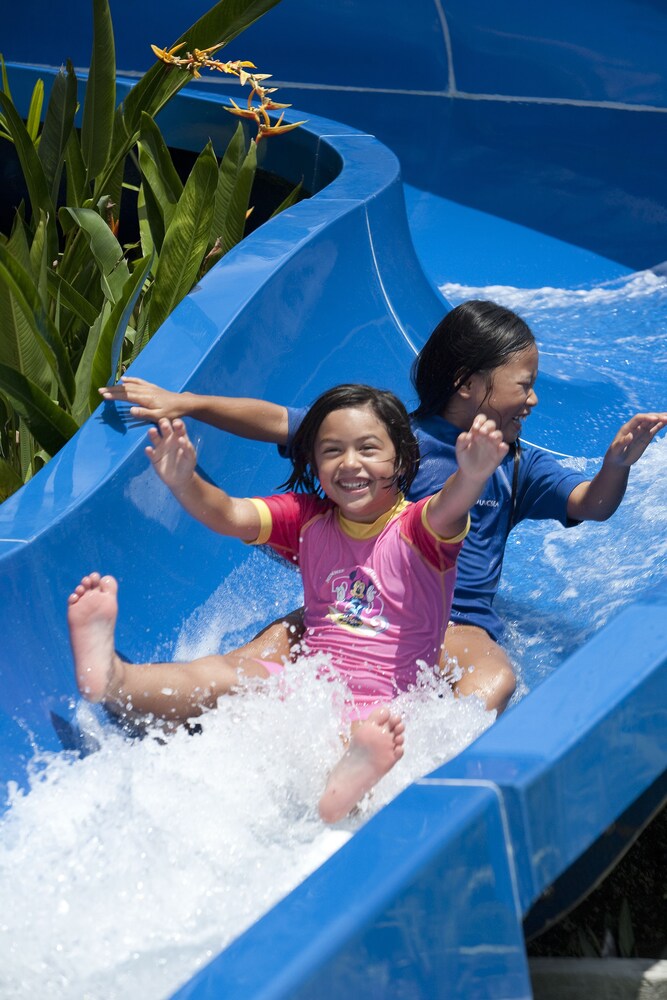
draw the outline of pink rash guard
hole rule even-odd
[[[349,689],[355,705],[355,718],[366,718],[378,704],[385,704],[415,683],[421,665],[436,666],[451,606],[458,553],[468,528],[454,539],[441,539],[429,527],[424,514],[430,497],[413,504],[400,497],[394,507],[370,525],[347,521],[331,501],[308,494],[287,493],[253,501],[260,516],[260,533],[255,544],[267,544],[279,554],[299,565],[303,580],[305,602],[303,650],[307,653],[326,653]]]

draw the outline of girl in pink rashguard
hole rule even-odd
[[[429,499],[411,505],[400,494],[393,506],[370,525],[346,519],[339,507],[314,495],[293,492],[255,501],[261,525],[257,543],[268,543],[275,551],[298,563],[303,578],[305,634],[301,642],[301,654],[322,652],[330,656],[332,666],[346,683],[354,705],[347,717],[366,719],[379,704],[386,704],[415,683],[420,666],[437,664],[452,597],[456,568],[456,559],[468,526],[453,538],[441,538],[430,528],[425,512]],[[283,667],[263,661],[272,674]]]
[[[202,479],[195,471],[196,454],[182,421],[164,419],[148,432],[151,443],[146,450],[156,472],[188,512],[215,531],[255,544],[266,544],[299,565],[304,581],[305,611],[304,656],[324,652],[350,691],[351,736],[343,755],[328,778],[318,809],[327,823],[343,818],[403,754],[404,724],[389,706],[398,693],[413,684],[422,665],[436,666],[451,604],[457,554],[468,527],[469,510],[507,451],[501,432],[481,413],[455,444],[458,467],[439,492],[412,505],[403,498],[418,468],[418,449],[404,406],[392,393],[360,385],[343,385],[325,392],[310,408],[292,443],[293,473],[284,486],[288,492],[264,499],[233,497]],[[216,654],[185,663],[135,664],[119,659],[114,646],[118,583],[95,572],[83,579],[69,599],[68,618],[78,686],[85,698],[103,703],[121,717],[147,714],[178,724],[216,705],[219,696],[237,691],[241,675],[265,678],[282,667],[269,661]]]

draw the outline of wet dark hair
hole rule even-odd
[[[343,384],[326,391],[310,407],[294,436],[289,450],[294,470],[287,481],[281,485],[280,489],[312,493],[323,495],[317,477],[317,471],[314,458],[317,435],[324,419],[332,412],[340,409],[368,407],[385,427],[396,452],[393,483],[405,494],[409,488],[419,468],[419,447],[412,430],[408,414],[402,402],[391,392],[360,384]]]
[[[452,309],[441,321],[434,330],[413,364],[411,377],[419,399],[419,405],[412,415],[419,418],[441,414],[455,393],[475,374],[487,374],[490,390],[492,371],[510,361],[512,356],[534,345],[535,338],[526,322],[509,309],[487,300],[469,300]]]

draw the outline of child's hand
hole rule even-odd
[[[182,394],[169,391],[138,377],[124,376],[116,385],[103,387],[98,390],[105,401],[128,402],[139,405],[130,407],[130,415],[138,419],[148,420],[157,423],[160,419],[165,417],[172,420],[183,415],[184,411]]]
[[[479,480],[485,480],[493,473],[508,452],[509,446],[503,441],[502,432],[497,429],[494,421],[486,418],[483,414],[477,414],[469,431],[460,433],[456,443],[456,455],[459,468],[464,474]]]
[[[186,488],[192,480],[196,464],[196,451],[189,438],[183,421],[178,419],[173,422],[163,417],[159,422],[159,428],[149,428],[148,435],[152,446],[147,446],[145,450],[157,474],[168,487],[176,494]]]
[[[605,462],[623,467],[630,467],[640,458],[657,433],[667,425],[667,413],[642,413],[634,416],[620,428],[609,447],[605,456]]]

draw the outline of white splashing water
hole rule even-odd
[[[296,663],[282,677],[268,681],[264,694],[255,689],[221,700],[218,710],[203,717],[201,734],[127,740],[109,725],[101,727],[89,706],[79,708],[79,722],[99,739],[100,749],[81,760],[65,754],[39,756],[32,764],[30,791],[14,790],[9,811],[0,825],[0,994],[4,999],[38,997],[42,1000],[122,1000],[166,997],[337,850],[362,823],[416,778],[459,751],[494,720],[475,697],[457,703],[441,684],[403,697],[399,704],[407,719],[406,755],[376,788],[356,818],[329,829],[318,819],[316,807],[326,775],[341,754],[339,716],[341,692],[335,684],[314,680],[312,669]]]
[[[586,367],[620,386],[637,410],[665,408],[664,390],[667,358],[667,263],[588,288],[519,288],[511,286],[476,287],[450,283],[441,286],[441,291],[450,302],[457,304],[469,298],[490,299],[518,312],[531,326],[539,344],[541,356],[549,359],[550,367],[567,376],[569,364],[585,362]]]

